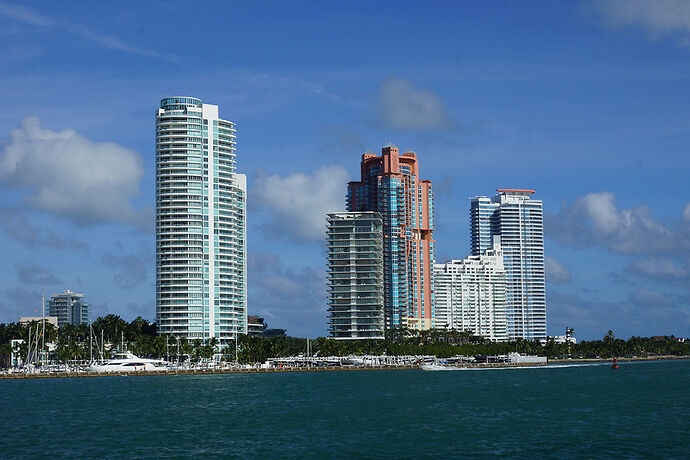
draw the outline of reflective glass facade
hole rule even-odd
[[[507,278],[506,293],[506,306],[508,333],[509,339],[545,340],[547,335],[546,326],[546,304],[544,258],[544,242],[542,201],[529,198],[534,192],[530,190],[498,189],[499,193],[489,201],[488,197],[476,197],[471,200],[470,213],[472,248],[472,255],[480,255],[489,242],[485,239],[486,229],[489,229],[491,237],[499,236]]]
[[[58,327],[68,324],[77,325],[89,323],[89,305],[83,299],[86,295],[66,290],[62,293],[52,295],[48,303],[48,307],[49,315],[53,317],[57,317],[57,323]]]
[[[434,315],[434,270],[435,252],[433,236],[434,224],[433,194],[431,181],[419,179],[419,165],[416,153],[408,152],[400,154],[398,148],[390,144],[383,148],[380,156],[372,153],[366,153],[362,156],[361,169],[361,181],[348,183],[347,202],[348,211],[373,211],[381,213],[383,225],[384,305],[386,328],[406,327],[414,329],[428,329],[432,327]]]
[[[383,272],[383,243],[382,222],[380,214],[376,212],[345,213],[333,213],[328,215],[327,240],[328,262],[329,332],[331,337],[337,339],[384,339]]]

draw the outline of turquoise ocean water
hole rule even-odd
[[[618,371],[607,365],[547,368],[434,372],[413,371],[382,371],[184,376],[121,377],[66,379],[0,380],[0,458],[54,457],[86,458],[165,457],[362,458],[479,457],[542,458],[690,458],[690,361],[623,363]]]

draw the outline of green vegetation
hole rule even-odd
[[[632,337],[627,340],[617,339],[610,330],[602,340],[584,341],[577,344],[557,344],[550,340],[544,345],[536,341],[517,340],[512,342],[494,343],[466,332],[433,330],[418,332],[400,329],[387,332],[385,340],[373,340],[339,341],[321,337],[311,341],[312,353],[316,356],[379,355],[434,355],[442,359],[453,356],[501,355],[514,352],[545,356],[553,358],[570,356],[574,358],[608,358],[614,356],[690,356],[690,342],[678,342],[673,337],[653,338]],[[218,345],[216,339],[189,341],[163,335],[157,337],[154,324],[140,317],[128,323],[116,315],[108,315],[93,322],[93,357],[99,356],[98,346],[102,336],[105,343],[104,358],[108,358],[116,351],[123,348],[122,339],[127,350],[141,357],[164,358],[172,361],[181,360],[197,361],[211,358]],[[241,335],[239,339],[238,358],[241,363],[262,362],[271,357],[295,356],[306,352],[306,338],[276,337],[267,338]],[[62,363],[73,360],[88,361],[90,354],[90,340],[89,327],[85,325],[76,326],[68,325],[58,329],[47,323],[45,327],[45,342],[56,343],[56,359]],[[12,323],[0,325],[0,367],[8,367],[10,360],[10,340],[21,338],[26,341],[18,350],[25,358],[30,327],[34,338],[36,332],[38,323],[27,326]],[[220,349],[225,361],[235,362],[235,345],[232,343]],[[569,328],[568,336],[574,332]]]

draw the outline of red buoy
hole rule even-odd
[[[613,359],[613,363],[611,368],[614,369],[618,369],[619,367],[617,363],[617,358],[614,357]]]

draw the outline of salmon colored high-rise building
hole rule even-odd
[[[349,212],[378,211],[383,219],[384,307],[386,328],[406,327],[420,330],[432,328],[434,319],[434,212],[432,186],[431,180],[419,180],[419,163],[415,152],[400,153],[396,146],[389,144],[382,149],[381,155],[366,153],[361,156],[361,180],[348,183],[347,206]]]

